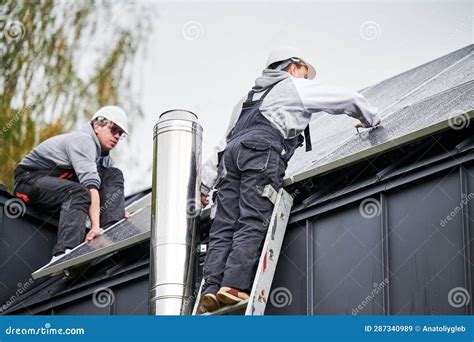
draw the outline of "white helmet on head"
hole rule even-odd
[[[314,67],[309,63],[308,63],[306,58],[304,58],[302,53],[297,48],[286,46],[272,50],[269,55],[267,61],[266,66],[267,68],[271,65],[278,62],[282,62],[290,59],[294,59],[294,62],[301,62],[305,64],[308,68],[308,79],[314,79],[316,72]]]
[[[124,110],[117,106],[106,106],[99,109],[94,115],[92,119],[93,120],[99,117],[102,117],[114,123],[122,129],[127,136],[129,133],[128,131],[127,116]]]

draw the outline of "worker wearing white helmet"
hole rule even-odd
[[[217,209],[213,223],[210,229],[208,250],[203,272],[205,281],[200,304],[204,310],[212,311],[223,305],[236,303],[247,298],[251,289],[262,242],[266,234],[273,208],[271,202],[261,196],[261,192],[269,183],[277,190],[282,187],[284,174],[288,163],[297,148],[306,140],[306,151],[311,150],[309,123],[313,113],[345,114],[359,120],[355,127],[371,127],[379,124],[380,120],[376,114],[377,108],[372,107],[362,95],[354,91],[325,84],[315,80],[316,70],[299,50],[291,47],[282,47],[271,52],[262,75],[256,79],[255,84],[248,94],[235,106],[227,131],[211,158],[203,165],[202,176],[201,199],[203,206],[207,206],[209,190],[217,188]]]
[[[122,108],[115,106],[106,106],[99,109],[94,115],[92,119],[93,121],[97,118],[102,117],[114,123],[123,130],[124,133],[128,135],[129,134],[128,129],[127,116],[125,112]]]
[[[310,79],[314,79],[316,75],[316,71],[314,67],[304,58],[302,53],[297,49],[293,47],[281,47],[274,50],[269,54],[266,65],[266,68],[278,70],[284,70],[293,64],[296,67],[300,66],[304,66],[306,68],[301,69],[301,67],[296,69],[303,73],[307,72],[306,78],[303,74],[304,78]]]
[[[108,151],[115,147],[119,139],[123,139],[125,137],[129,134],[128,130],[127,117],[125,111],[119,107],[115,106],[106,106],[99,109],[94,115],[91,122],[94,127],[94,123],[98,123],[103,122],[107,123],[106,128],[102,130],[96,127],[101,127],[101,125],[97,125],[94,129],[101,145],[102,151]],[[115,137],[117,131],[119,134],[119,138]]]
[[[53,262],[74,248],[84,240],[87,216],[90,218],[91,227],[85,238],[88,242],[101,233],[102,229],[120,220],[125,217],[124,204],[124,181],[122,172],[115,167],[110,152],[128,132],[127,116],[124,110],[116,106],[106,106],[99,109],[93,116],[90,122],[77,130],[49,138],[37,146],[21,160],[14,173],[15,183],[14,191],[15,195],[34,207],[58,214],[59,221],[57,242],[53,250]],[[101,206],[106,201],[106,205]]]

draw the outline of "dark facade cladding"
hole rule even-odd
[[[450,304],[450,291],[461,287],[473,294],[474,178],[474,127],[469,126],[461,130],[447,130],[332,172],[307,179],[287,188],[295,200],[266,311],[269,315],[322,315],[326,314],[359,315],[375,314],[396,315],[427,314],[444,315],[473,313],[472,301],[458,308]],[[59,276],[37,280],[24,292],[15,297],[19,285],[28,282],[30,272],[44,264],[54,243],[54,226],[43,226],[35,233],[42,221],[27,214],[20,218],[11,219],[2,214],[1,242],[10,245],[11,251],[30,237],[28,248],[22,248],[12,257],[5,253],[1,253],[1,297],[9,299],[6,314],[101,314],[124,315],[147,314],[149,242],[141,243],[72,270],[68,279]],[[208,218],[201,222],[201,241],[205,242],[209,225]],[[10,196],[2,191],[0,203],[2,208]],[[30,263],[29,267],[22,265],[23,259]]]
[[[425,163],[429,159],[407,164],[406,168],[392,170],[393,175],[371,184],[361,183],[359,190],[343,192],[346,188],[339,187],[336,192],[341,195],[328,194],[326,198],[318,198],[304,208],[293,211],[290,226],[284,244],[272,290],[288,288],[291,299],[285,308],[270,307],[267,314],[278,314],[413,315],[473,314],[472,300],[468,305],[456,307],[450,304],[450,290],[461,287],[473,294],[473,286],[474,182],[473,140],[471,134],[470,147],[462,153],[444,153],[431,157],[432,163]],[[285,301],[284,293],[281,289],[281,301]],[[412,158],[416,159],[421,155],[415,154]]]
[[[56,230],[57,222],[54,218],[42,216],[36,212],[26,208],[21,200],[13,198],[10,194],[6,192],[7,189],[0,184],[0,303],[8,302],[12,297],[17,297],[33,288],[34,283],[31,277],[31,273],[36,269],[49,262],[56,238]],[[3,306],[0,304],[0,312]]]

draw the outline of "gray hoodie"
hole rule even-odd
[[[47,170],[56,168],[67,169],[73,169],[83,186],[100,188],[101,181],[98,172],[98,166],[110,167],[114,164],[109,152],[102,153],[99,141],[91,125],[89,123],[79,129],[68,133],[55,136],[48,139],[43,142],[36,147],[20,161],[20,165],[34,169]]]
[[[268,87],[278,82],[263,100],[259,111],[268,119],[274,128],[278,129],[285,139],[294,137],[300,134],[310,122],[312,114],[322,111],[331,114],[345,114],[361,121],[365,128],[379,124],[380,120],[376,114],[378,109],[370,105],[363,95],[351,90],[321,83],[320,81],[294,77],[285,71],[265,69],[261,76],[257,78],[252,90],[256,92],[252,100],[258,100]],[[217,177],[217,154],[225,149],[228,140],[231,136],[233,127],[237,121],[242,110],[242,105],[247,97],[243,97],[235,106],[226,132],[223,138],[215,148],[209,160],[204,163],[202,173],[202,182],[201,191],[206,195],[213,186]]]

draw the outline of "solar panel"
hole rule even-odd
[[[91,241],[82,243],[75,248],[68,254],[57,260],[53,263],[48,264],[31,274],[34,280],[49,275],[54,275],[68,269],[79,265],[99,257],[135,244],[150,238],[151,214],[151,194],[149,194],[130,205],[125,209],[132,213],[131,217],[120,221],[105,230],[102,234]]]
[[[314,114],[310,123],[311,135],[313,139],[313,150],[307,153],[304,148],[297,149],[287,168],[285,176],[285,186],[374,155],[438,131],[449,128],[452,116],[463,115],[458,122],[467,122],[472,117],[474,84],[473,79],[474,61],[473,56],[474,44],[461,49],[386,80],[360,91],[368,100],[370,104],[379,109],[379,116],[383,120],[380,129],[362,129],[359,135],[353,126],[358,121],[346,115],[331,115],[321,112]]]

